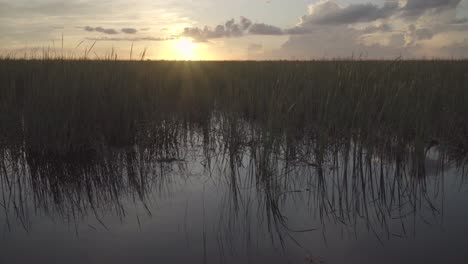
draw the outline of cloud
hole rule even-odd
[[[446,56],[450,54],[456,54],[460,56],[467,54],[463,49],[468,47],[468,41],[460,42],[453,42],[458,38],[467,34],[468,28],[468,19],[457,17],[456,9],[459,5],[460,0],[421,0],[417,1],[411,0],[398,6],[396,1],[390,1],[381,6],[370,4],[354,4],[342,7],[332,0],[322,0],[310,5],[307,14],[301,17],[299,23],[294,27],[283,29],[284,34],[289,35],[289,39],[277,50],[263,53],[265,58],[279,58],[284,59],[303,58],[346,57],[361,55],[366,58],[393,58],[401,56],[405,58],[418,58],[422,56]],[[441,37],[434,41],[437,34],[448,34],[444,42],[451,43],[440,48]],[[408,16],[411,10],[412,16]]]
[[[455,9],[459,5],[462,0],[407,0],[406,4],[403,8],[403,15],[410,16],[419,16],[430,10],[438,12],[449,9]]]
[[[468,18],[456,18],[452,20],[451,23],[452,24],[464,24],[468,23]]]
[[[282,30],[283,34],[289,35],[289,39],[277,50],[264,52],[263,57],[268,58],[290,59],[305,58],[343,57],[360,56],[366,58],[393,58],[401,56],[405,58],[416,58],[430,54],[437,55],[447,55],[449,50],[456,54],[468,54],[468,52],[463,52],[463,48],[468,47],[468,41],[460,42],[453,45],[447,45],[443,49],[437,50],[437,45],[429,44],[436,34],[451,32],[462,34],[468,32],[468,24],[465,18],[457,18],[455,10],[460,2],[459,0],[434,0],[408,1],[402,5],[398,5],[397,1],[389,1],[381,7],[370,3],[364,4],[352,4],[344,7],[331,0],[322,0],[310,5],[307,14],[301,17],[299,22],[296,26]],[[414,16],[407,16],[411,10]],[[414,24],[405,27],[412,20]],[[420,19],[414,21],[416,14]],[[420,9],[417,14],[416,9]]]
[[[231,19],[225,22],[224,25],[220,24],[213,28],[206,26],[204,28],[196,27],[189,27],[185,28],[181,36],[193,38],[196,41],[202,42],[211,39],[221,38],[240,37],[246,34],[259,35],[278,35],[282,34],[282,29],[274,26],[261,23],[257,23],[253,24],[250,19],[241,16],[239,24],[234,20],[236,19]]]
[[[135,34],[139,31],[137,29],[133,28],[123,28],[120,30],[124,33],[129,34]]]
[[[93,29],[97,32],[98,32],[106,34],[115,35],[113,34],[118,34],[118,32],[114,29],[112,29],[108,28],[110,29],[99,27],[97,27]]]
[[[233,19],[226,21],[225,25],[218,25],[213,29],[207,26],[202,29],[198,27],[189,27],[185,28],[181,35],[185,37],[189,37],[195,39],[193,40],[203,42],[211,39],[238,36],[242,34],[242,32],[239,25],[235,24],[235,21]],[[233,31],[230,30],[233,29]]]
[[[243,30],[247,30],[252,24],[251,20],[245,17],[241,16],[241,20],[240,23],[241,27]]]
[[[319,29],[318,27],[314,27],[308,26],[307,27],[303,25],[299,25],[292,28],[284,29],[283,32],[288,35],[301,35],[308,34],[312,33],[318,29]]]
[[[389,36],[388,43],[386,46],[392,48],[400,48],[405,46],[406,42],[405,38],[405,34],[401,33],[396,33],[398,34],[393,34]]]
[[[425,28],[415,29],[414,26],[410,28],[410,32],[412,33],[416,40],[429,40],[433,38],[434,34],[434,33],[431,29],[427,28]]]
[[[88,26],[84,27],[84,30],[90,32],[98,32],[106,34],[113,35],[118,34],[118,33],[115,29],[99,27],[93,27]]]
[[[401,7],[398,0],[388,0],[381,6],[372,3],[352,4],[344,7],[332,0],[322,0],[308,6],[308,14],[301,17],[299,25],[288,30],[293,34],[299,34],[307,31],[306,28],[311,26],[340,25],[346,25],[360,23],[367,23],[379,20],[384,20],[397,17],[418,18],[430,11],[434,13],[453,12],[461,2],[463,0],[406,0]],[[463,23],[467,22],[467,18],[453,18],[453,23]]]
[[[278,27],[275,26],[262,23],[254,23],[250,28],[249,33],[255,35],[283,35],[284,33],[282,29]]]
[[[457,8],[462,0],[389,0],[380,6],[373,3],[351,4],[343,7],[332,0],[320,0],[309,6],[307,14],[301,17],[297,25],[287,28],[283,28],[260,22],[253,23],[249,18],[241,17],[239,23],[232,19],[213,28],[206,26],[202,28],[196,27],[186,28],[181,36],[191,37],[197,41],[205,41],[216,38],[223,38],[240,37],[246,35],[288,35],[289,39],[278,49],[274,51],[269,51],[255,52],[257,46],[253,45],[247,48],[248,53],[269,58],[349,57],[353,54],[363,54],[368,58],[389,58],[401,56],[412,58],[426,55],[437,48],[437,43],[430,44],[436,35],[449,33],[453,36],[461,36],[468,31],[468,18],[457,17]],[[447,49],[461,50],[467,43],[463,42],[453,46],[447,45]]]
[[[240,25],[235,22],[235,19],[231,19],[225,23],[225,33],[226,31],[229,35],[230,36],[240,36],[244,33],[243,32]]]
[[[330,0],[323,0],[316,3],[309,5],[308,13],[300,18],[299,24],[291,28],[283,30],[286,34],[293,35],[311,34],[326,28],[351,25],[361,23],[369,23],[381,20],[385,20],[398,13],[399,11],[398,1],[388,1],[381,7],[371,3],[359,4],[353,4],[343,7],[339,5],[334,1]],[[386,21],[378,26],[374,25],[370,25],[365,29],[363,33],[371,33],[381,31],[390,31],[391,27]]]
[[[230,32],[227,32],[224,26],[225,25],[219,25],[214,29],[212,29],[206,26],[202,29],[197,27],[188,28],[190,27],[185,28],[181,36],[189,37],[195,40],[196,41],[203,42],[212,39],[226,37],[230,37]]]
[[[317,3],[309,6],[309,14],[302,17],[301,24],[337,25],[345,24],[349,24],[361,22],[370,22],[388,17],[395,14],[399,10],[398,2],[394,1],[387,2],[381,7],[371,3],[359,4],[352,4],[345,7],[342,7],[333,1],[321,1]]]
[[[264,57],[279,59],[311,59],[334,58],[351,58],[349,57],[368,59],[392,59],[397,57],[412,58],[416,56],[417,46],[405,46],[405,36],[402,34],[394,34],[389,36],[387,44],[382,44],[376,43],[370,44],[366,44],[360,41],[360,32],[352,29],[342,28],[335,27],[331,30],[304,35],[293,35],[278,49],[265,54]]]
[[[378,32],[390,32],[394,29],[393,28],[390,24],[386,23],[382,23],[384,24],[376,25],[372,25],[368,26],[361,30],[362,34],[370,34]]]
[[[260,44],[252,44],[246,47],[247,55],[257,58],[305,58],[346,57],[363,54],[366,58],[393,58],[401,55],[410,58],[432,54],[450,54],[450,49],[461,55],[461,49],[467,46],[465,42],[460,42],[468,31],[468,18],[463,16],[461,0],[387,0],[382,4],[377,4],[370,0],[360,0],[368,3],[341,5],[334,0],[319,0],[309,6],[304,15],[298,18],[298,23],[289,27],[281,27],[243,17],[227,20],[219,25],[186,27],[181,33],[167,38],[161,37],[140,37],[140,35],[130,36],[135,33],[143,34],[148,28],[139,27],[109,28],[87,26],[81,29],[90,32],[101,32],[109,37],[93,38],[91,40],[108,41],[165,41],[180,37],[189,37],[198,42],[204,42],[212,39],[227,38],[239,38],[247,35],[270,36],[287,36],[287,41],[273,52]],[[111,37],[120,33],[122,37]],[[104,22],[100,25],[109,25]],[[163,27],[162,31],[169,30]]]
[[[421,16],[426,10],[438,9],[443,10],[453,10],[462,0],[407,0],[402,6],[399,0],[388,0],[382,5],[377,5],[372,3],[352,4],[346,6],[342,6],[332,0],[321,0],[313,4],[309,5],[308,13],[300,18],[300,22],[294,27],[281,29],[280,27],[259,22],[254,24],[249,18],[241,17],[239,25],[234,19],[229,20],[223,25],[219,25],[213,28],[206,26],[203,28],[196,27],[186,28],[182,34],[183,36],[190,37],[197,41],[205,41],[210,39],[219,38],[240,37],[247,34],[254,35],[296,35],[315,34],[323,29],[341,26],[346,26],[358,24],[367,24],[364,29],[358,30],[361,34],[388,33],[395,30],[392,23],[400,18],[405,19],[403,14],[416,13],[417,9]],[[429,40],[438,32],[422,27],[408,33],[413,38],[419,40]],[[465,23],[465,19],[453,17],[451,20],[458,25]],[[403,24],[408,22],[402,20]]]
[[[114,29],[110,28],[96,27],[86,26],[82,28],[88,32],[97,32],[106,34],[111,35],[115,35],[120,33],[121,32],[127,34],[134,34],[138,33],[138,30],[134,28],[122,28],[120,31],[120,32]]]

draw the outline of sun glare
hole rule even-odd
[[[178,59],[189,60],[194,59],[195,54],[196,44],[192,42],[192,40],[191,39],[182,37],[183,38],[179,38],[175,44],[175,51],[177,54]]]

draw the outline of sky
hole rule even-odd
[[[101,58],[113,52],[121,59],[137,58],[145,54],[145,59],[184,60],[256,60],[346,58],[355,57],[371,59],[414,58],[468,58],[468,0],[245,0],[79,0],[58,1],[54,0],[0,0],[0,52],[11,54],[38,54],[44,49],[76,55],[86,54],[91,58]]]

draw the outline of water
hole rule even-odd
[[[28,139],[21,136],[16,142],[2,147],[0,224],[2,229],[0,263],[337,263],[466,263],[468,258],[466,247],[468,240],[468,189],[463,164],[440,147],[426,149],[422,157],[414,148],[403,146],[403,152],[382,150],[351,139],[322,144],[311,137],[292,140],[247,126],[238,125],[237,130],[222,123],[213,123],[209,129],[157,124],[156,129],[141,128],[132,145],[119,146],[93,143],[93,147],[58,154],[52,151],[35,152]]]

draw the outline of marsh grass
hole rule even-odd
[[[131,136],[136,124],[164,116],[171,115],[195,121],[209,120],[212,112],[216,111],[253,122],[274,133],[284,133],[291,136],[314,133],[323,138],[331,134],[358,137],[369,141],[395,137],[401,140],[434,140],[466,144],[467,126],[465,119],[468,110],[467,61],[341,61],[319,62],[147,62],[117,61],[3,60],[1,64],[2,113],[22,113],[25,125],[25,132],[38,137],[49,136],[59,141],[68,133],[80,134],[86,140],[102,135],[111,142],[116,136],[110,130],[118,130],[121,137]],[[57,148],[67,148],[85,144],[72,141],[79,136],[70,135],[65,139],[72,142],[57,142]],[[94,131],[86,125],[97,123],[103,131]],[[31,141],[42,142],[49,146],[52,140],[38,138]],[[30,129],[40,128],[52,130],[45,133],[36,133]]]
[[[387,227],[391,219],[401,219],[403,227],[408,215],[416,216],[420,208],[431,208],[434,215],[441,214],[436,205],[440,190],[428,190],[426,181],[431,174],[426,163],[431,152],[437,152],[435,175],[441,175],[447,166],[466,167],[468,147],[468,61],[320,61],[306,62],[292,61],[270,62],[174,62],[118,61],[110,54],[107,60],[61,60],[45,58],[41,60],[23,60],[3,58],[0,62],[0,159],[3,207],[6,214],[16,215],[27,229],[26,205],[70,219],[107,209],[125,215],[121,199],[131,196],[145,204],[147,194],[156,186],[161,189],[169,182],[166,176],[192,161],[188,155],[191,148],[201,147],[202,163],[207,172],[228,185],[228,211],[222,219],[228,218],[227,232],[234,232],[239,212],[253,206],[259,209],[258,223],[266,223],[272,237],[277,233],[280,241],[294,233],[316,230],[317,227],[290,227],[282,209],[287,200],[302,195],[310,200],[311,209],[325,221],[333,221],[349,227],[364,219],[368,229],[380,238],[394,235]],[[255,199],[247,199],[245,188],[256,191]]]

